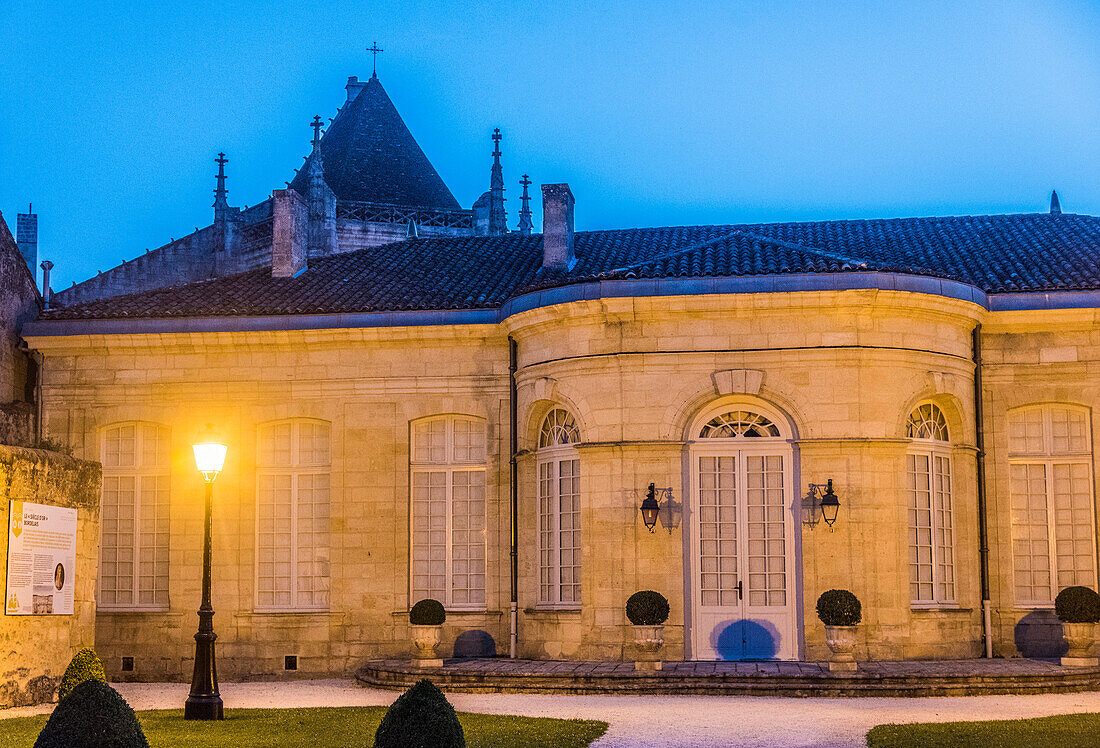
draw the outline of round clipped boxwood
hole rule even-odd
[[[465,748],[465,742],[463,730],[454,710],[443,694],[430,680],[425,679],[418,682],[395,701],[387,711],[375,735],[374,748],[408,748],[433,746],[431,748]]]
[[[1081,586],[1071,586],[1060,591],[1055,600],[1055,611],[1058,618],[1067,623],[1094,623],[1100,620],[1100,594],[1087,587]]]
[[[114,689],[100,680],[90,679],[77,685],[56,707],[34,744],[34,748],[72,748],[77,745],[83,748],[149,748],[139,722],[130,706]]]
[[[857,597],[848,590],[833,589],[822,593],[817,602],[816,607],[818,617],[826,626],[849,626],[858,624],[861,620],[861,604]]]
[[[626,604],[626,614],[631,623],[635,625],[648,625],[652,626],[664,624],[668,620],[670,610],[668,601],[662,594],[651,590],[635,592],[628,600]]]
[[[70,662],[62,678],[58,692],[58,699],[64,699],[79,684],[90,679],[106,682],[105,673],[101,662],[93,650],[89,648],[82,648],[74,656]]]
[[[446,616],[444,606],[438,601],[434,599],[424,599],[416,603],[410,611],[410,623],[414,625],[441,625],[445,622]]]

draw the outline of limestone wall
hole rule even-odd
[[[981,650],[976,462],[971,331],[978,321],[986,323],[986,422],[998,653],[1013,654],[1015,626],[1029,611],[1015,610],[1006,590],[1012,554],[1002,449],[1005,409],[1015,403],[1056,401],[1096,404],[1100,345],[1094,313],[1034,313],[1026,319],[988,313],[973,304],[909,292],[857,291],[695,296],[578,302],[524,312],[500,325],[243,333],[38,337],[30,343],[46,355],[46,434],[71,441],[79,457],[96,459],[104,425],[136,419],[164,424],[171,433],[171,577],[167,611],[99,612],[97,642],[111,677],[186,680],[190,675],[201,569],[201,482],[191,462],[190,441],[204,423],[215,421],[231,444],[229,461],[215,488],[214,601],[219,663],[224,680],[283,677],[283,655],[298,654],[300,676],[347,672],[368,656],[405,656],[409,650],[409,427],[417,417],[450,413],[484,417],[489,435],[486,611],[450,615],[443,650],[487,633],[499,653],[508,651],[508,334],[519,346],[520,654],[537,657],[630,657],[630,632],[622,606],[636,589],[665,592],[673,609],[666,630],[666,658],[683,656],[688,633],[685,562],[689,540],[683,523],[694,423],[705,408],[722,403],[758,403],[781,413],[792,435],[794,493],[804,505],[806,485],[833,479],[842,507],[835,528],[795,521],[795,556],[790,578],[798,617],[798,657],[824,657],[823,630],[813,610],[819,592],[835,587],[851,588],[865,604],[859,656],[876,658],[975,657]],[[321,418],[332,426],[331,605],[324,613],[266,613],[255,610],[256,433],[263,422],[290,417]],[[946,414],[952,447],[956,604],[926,610],[910,604],[905,420],[915,404],[931,400]],[[546,611],[537,602],[535,449],[540,418],[555,405],[575,414],[580,431],[583,602],[578,610]],[[677,506],[652,534],[641,525],[637,508],[649,482],[672,489]],[[119,672],[120,657],[135,656],[134,673]]]
[[[82,647],[93,647],[95,643],[95,586],[98,562],[100,469],[97,463],[78,460],[49,451],[0,446],[0,516],[6,529],[9,524],[10,500],[23,500],[78,509],[76,584],[73,615],[1,616],[0,621],[0,707],[32,704],[50,700],[71,657]],[[3,566],[6,570],[7,541],[5,536]]]
[[[485,641],[484,631],[506,652],[508,583],[507,348],[505,339],[495,326],[199,336],[150,336],[94,342],[78,351],[46,353],[56,364],[47,370],[48,435],[70,437],[79,455],[96,457],[101,427],[124,420],[152,421],[169,427],[171,447],[171,566],[168,611],[99,613],[96,642],[111,678],[188,680],[191,674],[201,577],[202,488],[190,451],[193,438],[208,421],[222,428],[230,446],[226,468],[215,484],[213,593],[219,674],[225,680],[284,677],[284,655],[298,655],[300,677],[349,672],[369,656],[408,656],[409,421],[426,416],[453,413],[482,417],[487,423],[488,599],[485,613],[451,613],[444,634],[448,653],[457,639]],[[257,430],[262,422],[293,417],[319,418],[331,423],[331,604],[328,613],[267,613],[255,611],[256,478]],[[121,656],[135,657],[133,673],[120,672]],[[47,350],[52,341],[38,339],[34,345]]]
[[[1023,654],[1050,656],[1064,653],[1060,624],[1050,607],[1021,606],[1016,602],[1013,575],[1011,509],[1008,454],[1007,417],[1012,408],[1041,404],[1068,404],[1088,408],[1093,452],[1093,488],[1094,510],[1097,493],[1097,439],[1100,434],[1100,310],[1058,310],[1045,312],[1001,312],[990,315],[983,328],[985,416],[991,549],[991,582],[998,653],[1008,656]]]

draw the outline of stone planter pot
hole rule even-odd
[[[438,625],[422,625],[410,624],[414,648],[414,659],[419,667],[441,667],[443,663],[442,659],[438,657],[436,651],[441,640],[442,626]]]
[[[663,634],[663,625],[634,625],[634,640],[637,653],[637,659],[634,666],[637,671],[646,671],[650,672],[662,670],[662,663],[658,654],[664,643]]]
[[[833,626],[825,625],[826,644],[834,655],[829,664],[830,671],[853,672],[857,670],[854,654],[857,638],[857,626]]]
[[[1068,645],[1068,650],[1065,656],[1061,658],[1061,665],[1068,667],[1089,667],[1098,665],[1098,658],[1090,656],[1090,651],[1095,640],[1096,623],[1073,623],[1064,621],[1062,624],[1064,637]]]

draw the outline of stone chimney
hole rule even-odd
[[[52,292],[50,284],[50,275],[53,265],[49,260],[45,260],[40,264],[43,271],[42,288],[41,294],[43,301],[43,307],[48,310],[51,304]]]
[[[574,246],[574,198],[568,184],[542,184],[543,202],[543,268],[562,271],[572,268],[576,261]]]
[[[17,214],[17,241],[18,247],[33,277],[37,277],[37,215],[33,213],[33,205],[29,205],[27,214]]]
[[[350,76],[346,85],[347,95],[347,103],[354,101],[356,97],[360,94],[367,84],[366,82],[360,82],[357,76]]]
[[[305,270],[307,266],[309,221],[308,207],[304,199],[293,189],[274,190],[272,199],[273,221],[272,248],[272,277],[292,277]]]

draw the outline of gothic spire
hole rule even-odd
[[[525,236],[530,235],[533,229],[532,222],[532,214],[529,206],[530,196],[529,198],[528,188],[531,183],[527,174],[524,174],[520,183],[522,185],[521,206],[519,217],[518,233]]]
[[[492,140],[494,141],[493,164],[491,173],[489,219],[488,235],[504,235],[507,231],[506,216],[504,206],[504,183],[500,159],[501,155],[500,146],[501,135],[499,128],[495,128],[492,135]]]
[[[1060,215],[1062,212],[1059,199],[1056,190],[1052,190],[1050,204],[1050,215]]]
[[[224,167],[227,162],[224,152],[220,152],[215,160],[218,164],[217,185],[214,191],[216,199],[213,205],[215,212],[215,220],[224,215],[229,208],[227,201],[226,177]]]
[[[311,123],[314,133],[312,144],[313,149],[309,161],[309,175],[312,180],[318,177],[323,178],[323,167],[321,151],[321,131],[322,121],[320,115],[315,115]]]

